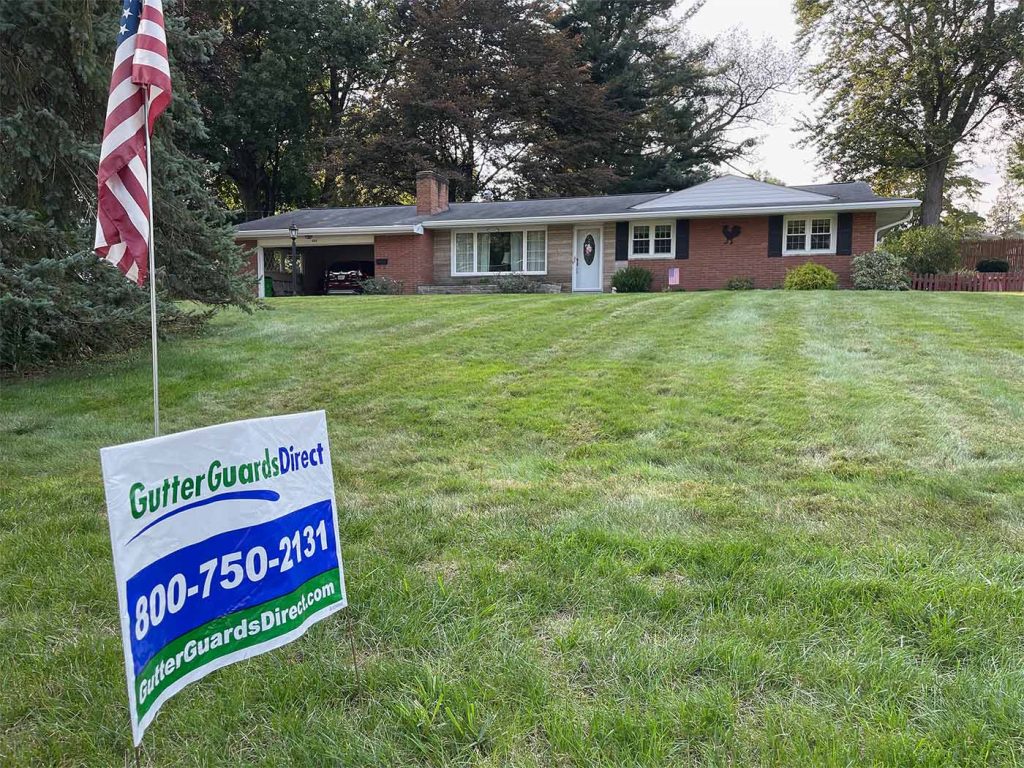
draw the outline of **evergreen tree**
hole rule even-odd
[[[1024,184],[1019,183],[1012,175],[1007,175],[1000,188],[992,208],[986,218],[987,228],[990,233],[1003,238],[1018,238],[1024,230]]]
[[[4,157],[0,172],[0,365],[5,369],[22,369],[138,343],[148,337],[148,293],[128,283],[117,269],[99,260],[92,250],[95,222],[96,166],[104,119],[119,11],[116,4],[51,0],[10,0],[0,5],[0,150]],[[209,40],[186,34],[179,19],[166,10],[175,92],[171,108],[160,118],[153,147],[158,285],[163,297],[188,298],[212,304],[250,305],[252,288],[239,272],[244,260],[209,189],[212,170],[184,152],[204,132],[198,110],[176,61],[206,56]],[[204,314],[187,315],[172,303],[160,303],[165,328],[199,323]]]
[[[337,169],[326,161],[326,137],[341,132],[351,102],[380,69],[379,52],[383,27],[376,7],[366,3],[335,0],[197,0],[190,4],[190,27],[195,30],[214,29],[221,35],[213,56],[195,64],[191,71],[209,130],[204,152],[220,171],[222,198],[246,220],[270,215],[287,208],[331,200],[337,181]]]
[[[609,160],[619,181],[612,191],[653,191],[684,188],[709,178],[714,168],[745,154],[758,143],[752,138],[737,138],[736,128],[747,127],[760,118],[773,93],[792,80],[796,64],[769,43],[756,45],[737,31],[720,40],[692,41],[684,35],[686,21],[703,6],[702,1],[683,7],[678,21],[669,22],[670,13],[680,10],[676,0],[640,0],[631,3],[612,0],[570,0],[556,24],[580,41],[579,53],[594,82],[605,88],[606,112],[620,114],[619,132],[611,146]]]
[[[1012,141],[1007,160],[1007,172],[1009,177],[1019,184],[1024,185],[1024,130],[1019,132],[1017,137]]]

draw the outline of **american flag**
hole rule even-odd
[[[95,249],[100,256],[118,267],[128,279],[140,285],[145,282],[148,270],[149,204],[147,191],[145,100],[148,91],[150,135],[155,121],[171,101],[171,83],[161,0],[124,0],[122,9],[98,169],[98,201]]]

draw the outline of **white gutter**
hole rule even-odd
[[[913,209],[904,218],[890,224],[877,228],[875,232],[875,245],[877,246],[880,241],[881,234],[886,231],[902,224],[909,222],[913,216]]]
[[[667,209],[598,214],[545,216],[431,221],[424,221],[422,226],[427,229],[443,229],[531,224],[551,224],[590,221],[625,221],[673,218],[703,218],[727,216],[772,215],[812,212],[867,211],[894,208],[919,207],[921,202],[915,199],[849,203],[835,203],[782,207],[754,207],[689,210],[681,209]]]
[[[420,223],[413,225],[390,225],[366,227],[335,227],[303,228],[299,230],[299,238],[341,235],[408,234],[423,234],[423,227]],[[242,240],[278,237],[290,237],[288,228],[276,229],[234,231],[234,240]]]

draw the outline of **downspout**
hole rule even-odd
[[[883,232],[910,221],[914,213],[913,208],[905,218],[876,229],[875,236],[875,246],[877,247]]]
[[[257,294],[259,299],[265,299],[265,257],[264,250],[262,245],[257,245],[256,251],[257,257]]]

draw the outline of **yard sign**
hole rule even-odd
[[[285,644],[299,637],[313,624],[347,605],[325,414],[321,411],[235,422],[103,449],[101,455],[117,587],[134,742],[137,747],[144,731],[164,702],[188,684],[216,669]]]

